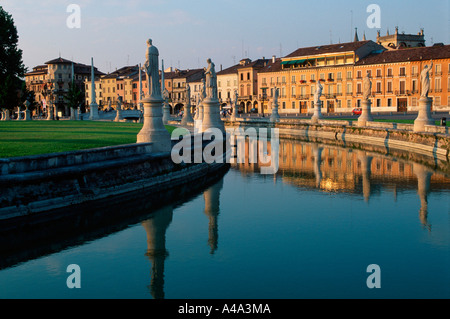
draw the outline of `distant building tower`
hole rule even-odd
[[[380,36],[380,32],[378,32],[377,37],[377,43],[380,44],[389,50],[393,50],[405,48],[425,47],[425,42],[424,31],[422,28],[417,35],[401,33],[398,32],[398,26],[395,29],[395,34],[391,35],[387,32],[386,36]]]
[[[357,28],[355,28],[355,33],[354,42],[359,42],[359,36],[358,38]]]

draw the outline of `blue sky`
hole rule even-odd
[[[195,68],[206,66],[206,59],[210,57],[217,66],[229,67],[244,57],[255,58],[287,55],[299,47],[352,41],[355,26],[361,39],[364,31],[368,39],[375,40],[377,29],[370,29],[366,22],[370,14],[366,10],[369,4],[378,4],[381,10],[381,34],[385,35],[388,28],[392,34],[397,25],[401,32],[417,34],[424,27],[427,46],[440,41],[450,45],[450,0],[417,1],[379,0],[363,1],[359,0],[323,1],[281,0],[275,1],[259,0],[92,0],[0,0],[0,5],[13,16],[20,37],[19,45],[23,52],[24,63],[29,69],[59,56],[90,65],[90,58],[94,57],[95,64],[102,72],[109,72],[128,64],[132,65],[145,62],[146,39],[152,38],[166,67]],[[69,4],[78,4],[81,9],[81,27],[77,29],[68,29],[66,21],[70,14],[66,11]]]

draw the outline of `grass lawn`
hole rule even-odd
[[[126,144],[136,143],[137,135],[142,127],[142,123],[124,123],[91,121],[6,121],[0,123],[0,158],[34,155],[86,149]],[[172,126],[165,126],[170,133],[176,128]]]

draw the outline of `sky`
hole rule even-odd
[[[0,0],[0,4],[13,18],[19,34],[19,46],[23,51],[23,61],[28,70],[60,56],[69,60],[90,65],[92,57],[97,68],[101,71],[107,73],[127,65],[134,65],[145,62],[146,42],[150,37],[158,49],[165,68],[195,69],[205,67],[207,58],[211,58],[217,69],[230,67],[243,58],[255,59],[285,56],[301,47],[348,42],[352,41],[357,27],[360,40],[365,32],[367,40],[376,40],[377,29],[384,35],[388,29],[392,35],[397,25],[401,33],[417,34],[423,27],[427,46],[437,43],[450,44],[450,0],[410,0],[406,1],[392,0],[324,0],[320,1],[284,0],[90,0]],[[72,3],[80,7],[79,20],[73,20],[75,12],[67,9]],[[372,3],[379,7],[379,15],[375,16],[376,12],[367,10]],[[69,28],[68,22],[80,21],[77,28]],[[379,23],[379,27],[368,24],[368,20]]]

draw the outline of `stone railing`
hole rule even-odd
[[[28,172],[45,170],[85,164],[96,163],[108,160],[112,160],[127,157],[141,155],[149,153],[152,151],[152,143],[143,143],[141,144],[134,144],[99,148],[95,149],[49,154],[30,156],[25,157],[7,158],[0,159],[0,176],[11,174],[20,174]]]

